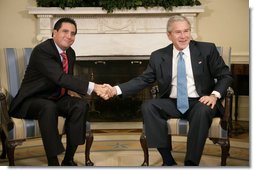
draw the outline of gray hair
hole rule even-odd
[[[167,23],[167,32],[171,32],[172,30],[172,25],[174,22],[181,21],[186,21],[188,24],[191,30],[191,25],[189,21],[186,17],[179,15],[174,15],[170,17]]]

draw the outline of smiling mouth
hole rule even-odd
[[[178,43],[184,44],[187,42],[185,41],[181,41]]]

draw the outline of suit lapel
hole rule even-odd
[[[170,45],[166,48],[165,49],[164,53],[162,53],[162,60],[163,58],[161,65],[162,80],[164,81],[163,88],[164,92],[162,94],[166,93],[166,92],[172,88],[170,88],[171,84],[170,83],[172,79],[172,60],[173,52],[173,48],[172,44]]]
[[[163,58],[161,65],[161,69],[164,77],[167,78],[172,75],[172,70],[170,69],[172,65],[172,59],[173,49],[172,47],[174,46],[169,46],[169,47],[165,49],[164,53],[162,53],[162,60]]]
[[[205,63],[204,59],[201,55],[200,51],[198,49],[195,45],[195,42],[191,41],[190,46],[190,50],[191,62],[193,74],[195,84],[197,92],[200,93],[201,89],[201,85],[198,78],[197,77],[197,76],[202,74],[204,67]]]
[[[66,52],[68,59],[68,73],[72,73],[73,69],[74,63],[73,57],[72,57],[70,48],[69,47],[66,51]]]
[[[192,41],[190,44],[190,51],[191,61],[193,73],[194,77],[203,71],[203,66],[204,64],[203,57],[202,57],[200,52],[195,45],[194,41],[193,43]]]
[[[54,57],[55,55],[56,57],[56,61],[60,64],[62,64],[60,55],[54,42],[53,39],[49,39],[51,44],[53,48]]]

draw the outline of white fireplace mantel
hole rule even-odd
[[[175,7],[171,10],[167,11],[162,8],[154,8],[146,9],[141,7],[136,10],[119,10],[109,14],[100,8],[92,7],[87,7],[67,8],[63,9],[55,7],[45,8],[47,7],[32,7],[28,8],[29,14],[36,15],[38,27],[36,38],[39,42],[51,37],[53,26],[58,19],[62,17],[72,17],[77,23],[78,31],[76,36],[76,40],[72,47],[74,48],[78,56],[98,56],[121,55],[121,56],[128,55],[150,55],[151,52],[155,50],[166,46],[170,43],[166,34],[166,26],[168,18],[172,15],[178,14],[186,16],[191,21],[192,36],[195,40],[198,36],[196,27],[197,23],[196,19],[198,14],[204,12],[204,8],[201,6],[195,6],[191,7],[184,6],[180,7]]]

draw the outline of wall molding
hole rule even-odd
[[[249,64],[250,60],[249,62],[249,52],[235,52],[237,53],[232,53],[231,56],[231,63],[234,64]]]

